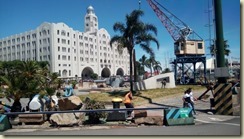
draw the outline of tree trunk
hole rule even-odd
[[[150,68],[151,76],[152,78],[152,65]]]
[[[132,56],[132,50],[134,49],[130,50],[129,49],[130,61],[130,90],[133,94],[133,85],[132,78],[133,80],[132,75],[133,71],[132,70],[132,65],[133,59],[132,58],[133,54]]]
[[[136,61],[136,56],[135,49],[133,49],[133,58],[134,72],[134,82],[137,82],[137,74]]]

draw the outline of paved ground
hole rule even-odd
[[[205,122],[209,122],[209,120],[216,121],[220,120],[225,121],[235,118],[236,116],[213,115],[209,112],[211,112],[210,107],[210,99],[212,95],[211,92],[207,92],[210,96],[209,98],[203,101],[197,101],[195,105],[195,107],[197,111],[196,119],[195,120],[195,124],[201,124]],[[178,108],[182,107],[182,99],[183,93],[182,95],[176,96],[169,96],[162,98],[158,98],[151,101],[151,102],[137,107],[143,108],[162,107],[169,107],[167,108],[178,107]],[[47,129],[51,130],[55,130],[55,128],[51,128],[49,124],[47,122],[41,125],[25,125],[13,126],[13,129],[10,129],[4,132],[25,132],[37,130],[47,130]],[[86,126],[67,128],[62,128],[62,130],[72,130],[72,128],[77,128],[82,129],[80,128],[87,129],[102,129],[115,128],[119,128],[131,126],[135,126],[129,122],[119,123],[113,122],[111,123],[107,123],[103,125],[95,126]],[[147,110],[148,117],[149,116],[163,116],[163,110]],[[201,93],[201,91],[197,92],[194,92],[194,96],[196,97],[200,96],[203,93],[204,89]],[[112,108],[112,106],[107,104],[106,108]],[[25,100],[21,100],[25,103],[27,101]],[[121,104],[121,108],[124,108],[123,104],[122,106]],[[240,108],[239,106],[239,110],[240,112]]]

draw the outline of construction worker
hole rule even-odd
[[[132,98],[133,100],[132,96],[132,92],[130,91],[127,93],[126,94],[124,98],[124,104],[126,108],[134,108],[133,104],[132,103]],[[128,110],[127,113],[128,117],[131,117],[132,110]]]

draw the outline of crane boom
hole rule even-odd
[[[178,18],[163,6],[155,0],[147,0],[148,3],[162,23],[171,36],[175,42],[174,41],[175,53],[176,56],[194,55],[204,55],[205,53],[204,43],[203,39],[186,24]]]
[[[147,1],[158,17],[169,33],[173,39],[174,41],[187,40],[202,40],[202,38],[197,34],[187,25],[173,14],[163,6],[155,0],[147,0]],[[195,39],[195,38],[193,38],[197,36],[198,38],[199,39]],[[195,35],[197,35],[196,36],[192,36]]]

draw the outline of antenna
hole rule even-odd
[[[206,41],[209,41],[209,49],[211,47],[213,42],[212,35],[212,29],[213,23],[210,21],[212,21],[211,18],[212,9],[210,1],[212,0],[208,0],[208,7],[206,8],[208,8],[206,12],[208,15],[208,24],[205,25],[205,27],[208,27],[209,35],[209,39]],[[211,52],[210,53],[211,55]]]
[[[141,0],[137,1],[139,2],[139,10],[141,10]]]

